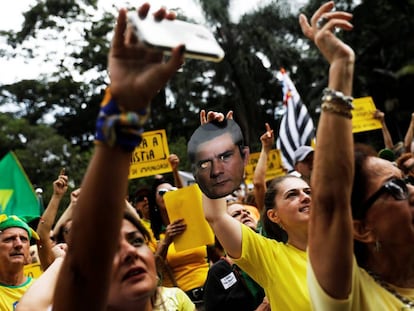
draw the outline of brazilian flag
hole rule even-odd
[[[0,214],[13,215],[21,216],[27,219],[39,217],[41,213],[40,204],[32,185],[19,161],[14,153],[10,151],[0,161]]]

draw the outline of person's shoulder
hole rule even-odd
[[[165,299],[167,297],[175,297],[183,295],[186,295],[184,291],[178,287],[168,287],[160,286],[159,288],[161,296]]]
[[[167,310],[176,310],[174,309],[180,307],[185,308],[182,310],[194,310],[194,305],[190,299],[183,290],[177,287],[166,287],[160,286],[159,291],[161,298],[162,303],[161,304],[165,306]]]

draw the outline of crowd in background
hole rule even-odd
[[[239,127],[231,114],[201,111],[201,123],[189,143],[189,156],[196,180],[201,189],[204,215],[215,234],[215,243],[178,251],[175,243],[187,230],[186,218],[170,220],[165,200],[165,194],[185,187],[178,173],[180,159],[173,153],[168,159],[172,169],[171,180],[161,175],[154,176],[152,183],[140,188],[133,193],[127,193],[129,156],[141,139],[141,130],[148,113],[148,102],[182,65],[185,47],[176,47],[167,62],[162,63],[162,54],[142,45],[127,31],[125,10],[120,11],[109,57],[110,85],[98,116],[96,149],[81,187],[70,192],[70,204],[60,218],[56,219],[60,202],[68,190],[68,176],[63,170],[53,183],[54,192],[35,231],[17,216],[0,215],[0,310],[15,310],[146,310],[342,310],[344,305],[350,310],[396,310],[401,307],[414,308],[414,275],[411,261],[414,257],[411,245],[414,240],[414,156],[412,148],[414,129],[414,113],[404,141],[394,144],[386,126],[383,112],[377,110],[373,116],[381,121],[385,147],[381,150],[353,142],[351,126],[353,67],[355,59],[352,49],[336,37],[334,29],[352,30],[351,14],[333,10],[333,1],[321,6],[309,20],[301,14],[300,24],[306,37],[313,41],[330,65],[329,84],[322,98],[322,112],[315,146],[300,146],[296,149],[294,170],[266,181],[266,170],[269,152],[274,148],[275,135],[269,124],[264,124],[265,132],[260,138],[262,149],[254,172],[253,187],[242,187],[238,181],[249,155]],[[44,274],[36,280],[24,275],[23,266],[31,262],[30,241],[36,240],[37,255]],[[161,8],[154,16],[158,19],[175,19],[173,14]],[[144,19],[150,7],[146,3],[137,11]],[[208,131],[209,139],[198,141],[197,132]],[[108,128],[115,122],[119,127]]]

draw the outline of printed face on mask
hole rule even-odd
[[[208,197],[214,199],[224,197],[238,188],[242,182],[244,174],[245,158],[246,160],[248,152],[247,149],[242,149],[233,142],[230,134],[227,133],[202,143],[198,146],[195,158],[195,178],[202,192]]]

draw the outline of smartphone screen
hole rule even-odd
[[[184,56],[190,58],[199,59],[217,62],[221,61],[224,57],[224,52],[209,29],[201,25],[178,20],[167,20],[157,21],[153,18],[149,17],[142,19],[138,16],[136,12],[128,12],[128,20],[139,40],[150,46],[161,50],[168,54],[172,49],[181,44],[185,44],[186,50]]]

